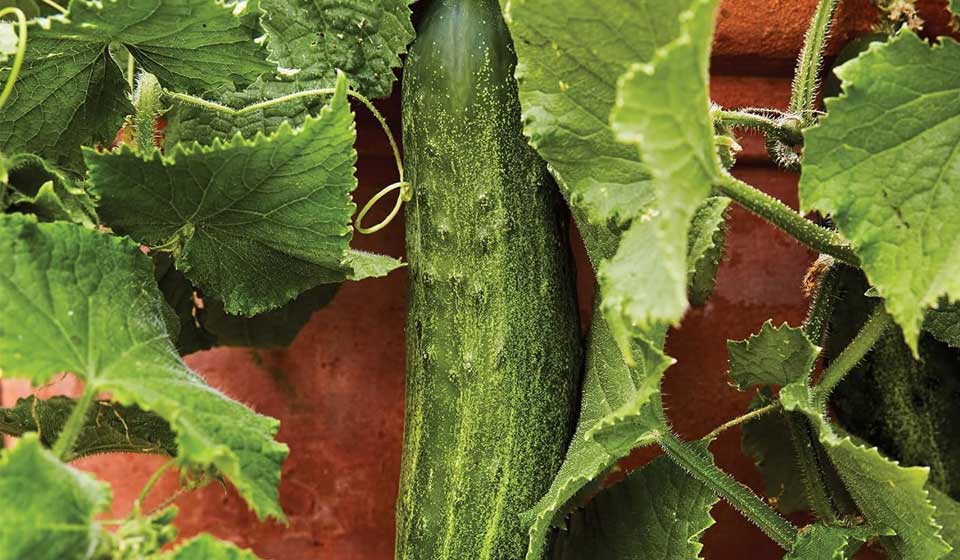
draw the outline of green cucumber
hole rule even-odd
[[[414,191],[406,210],[410,286],[407,331],[407,388],[403,462],[397,510],[397,558],[414,560],[520,559],[527,549],[527,533],[518,517],[544,494],[561,463],[572,432],[582,353],[565,210],[545,165],[523,139],[517,90],[513,75],[516,56],[496,0],[435,0],[424,17],[403,73],[403,133],[407,174]]]

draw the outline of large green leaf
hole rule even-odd
[[[280,78],[288,77],[300,90],[334,86],[338,69],[347,74],[352,85],[363,95],[374,98],[389,96],[395,79],[393,69],[400,66],[400,57],[414,36],[409,5],[414,0],[259,0],[264,14],[260,21],[267,32],[267,47],[271,58],[281,69]]]
[[[743,341],[728,341],[727,346],[729,358],[730,375],[735,380],[742,391],[754,386],[763,385],[785,385],[805,378],[812,368],[820,349],[812,343],[801,328],[794,328],[785,323],[778,327],[774,327],[770,319],[763,324],[760,332]]]
[[[563,463],[546,494],[524,517],[529,526],[530,541],[527,560],[535,560],[542,557],[550,527],[561,525],[565,517],[615,463],[635,447],[653,443],[665,427],[658,417],[655,409],[660,403],[660,383],[663,373],[673,361],[661,353],[665,336],[663,329],[650,334],[650,342],[640,340],[634,341],[634,353],[638,359],[635,367],[631,368],[626,365],[600,310],[595,308],[588,349],[580,416],[574,436]]]
[[[277,420],[259,415],[210,387],[180,360],[167,333],[164,315],[165,305],[157,288],[151,261],[133,241],[63,222],[39,223],[28,217],[17,214],[0,216],[0,368],[6,377],[24,377],[39,385],[46,382],[57,372],[74,372],[96,392],[110,392],[114,400],[124,405],[135,404],[166,419],[177,436],[178,458],[184,466],[214,467],[235,485],[240,493],[260,516],[284,517],[277,500],[281,465],[288,449],[273,439],[278,427]]]
[[[708,488],[689,475],[664,455],[628,476],[624,481],[602,491],[584,509],[571,516],[568,531],[560,531],[555,548],[554,560],[581,560],[585,559],[606,560],[686,560],[699,557],[702,546],[699,541],[704,531],[714,523],[709,511],[718,500]]]
[[[259,557],[249,550],[241,549],[230,543],[218,540],[207,534],[201,534],[176,548],[173,552],[165,556],[165,560],[258,560]]]
[[[124,406],[110,401],[96,400],[91,407],[73,448],[63,458],[67,461],[93,454],[120,452],[129,453],[151,453],[175,456],[177,451],[175,436],[171,431],[168,423],[157,415],[145,411],[135,406]],[[36,432],[38,440],[45,446],[52,449],[76,403],[75,399],[59,396],[44,400],[31,396],[18,400],[14,407],[0,409],[0,433],[20,437],[29,432]]]
[[[43,448],[36,434],[27,434],[12,449],[6,450],[0,456],[0,527],[0,560],[78,560],[90,557],[89,553],[100,539],[102,530],[94,521],[95,515],[108,509],[111,499],[110,487],[60,462],[52,453]]]
[[[637,146],[644,162],[649,166],[657,204],[631,226],[612,261],[600,266],[599,277],[605,313],[623,350],[627,350],[623,333],[644,328],[657,322],[678,323],[687,308],[687,240],[691,220],[710,193],[712,186],[724,173],[714,143],[714,129],[708,92],[710,55],[717,8],[717,0],[695,0],[681,3],[692,7],[682,18],[681,34],[671,43],[658,51],[649,64],[634,63],[620,79],[615,106],[610,118],[618,140]]]
[[[680,34],[679,16],[689,5],[688,1],[666,2],[658,0],[503,0],[505,15],[518,55],[517,77],[526,133],[533,146],[548,163],[572,205],[584,208],[583,220],[599,226],[611,219],[629,223],[654,201],[648,173],[635,149],[617,142],[609,125],[609,117],[616,95],[617,80],[632,62],[650,60],[657,48],[668,43]]]
[[[131,109],[126,97],[127,88],[121,71],[108,52],[110,43],[124,45],[142,68],[156,75],[164,86],[181,91],[201,92],[225,83],[245,85],[274,68],[263,59],[266,53],[254,41],[258,32],[232,13],[231,8],[213,0],[132,0],[127,2],[72,0],[67,15],[31,21],[25,63],[9,103],[0,110],[0,149],[9,153],[32,152],[77,169],[81,165],[79,147],[86,144],[105,143],[112,138],[123,118]],[[0,70],[0,83],[5,82],[8,67]]]
[[[828,115],[807,132],[800,192],[802,211],[818,210],[831,214],[841,233],[851,242],[871,283],[886,301],[886,307],[903,330],[907,342],[915,354],[924,311],[945,296],[953,300],[960,298],[960,222],[955,219],[960,203],[960,106],[954,101],[960,84],[960,43],[944,37],[940,46],[930,46],[910,31],[905,31],[885,44],[875,43],[861,56],[835,70],[843,81],[844,95],[827,101]]]
[[[935,508],[929,503],[926,488],[928,469],[916,467],[902,467],[896,462],[885,457],[874,447],[868,447],[855,441],[848,436],[838,434],[813,401],[810,388],[802,381],[783,388],[779,396],[786,410],[801,412],[806,415],[870,528],[877,534],[886,535],[892,530],[895,536],[886,537],[887,545],[905,560],[938,560],[952,549],[941,537],[939,528],[934,519]]]
[[[203,293],[223,302],[226,312],[250,316],[277,308],[319,284],[380,275],[401,264],[393,258],[363,255],[348,248],[352,235],[350,220],[355,208],[350,194],[355,188],[355,126],[346,95],[346,82],[341,74],[336,95],[317,117],[308,119],[300,130],[282,124],[276,133],[247,140],[238,135],[225,144],[217,140],[210,146],[177,146],[168,157],[156,151],[145,159],[127,148],[109,154],[87,150],[85,156],[91,171],[92,189],[100,198],[100,213],[106,224],[140,242],[173,252],[177,266]],[[385,269],[368,272],[355,264],[357,257],[379,259]]]

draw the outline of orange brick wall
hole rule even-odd
[[[290,444],[291,454],[283,470],[281,501],[290,518],[289,526],[258,522],[231,490],[215,485],[177,499],[183,536],[206,530],[275,559],[378,560],[392,558],[395,497],[402,439],[404,354],[403,328],[407,277],[402,269],[386,278],[345,285],[331,305],[317,313],[289,349],[273,351],[218,349],[189,356],[187,361],[214,385],[259,411],[282,419],[280,439]],[[704,308],[694,309],[670,338],[667,351],[679,361],[668,373],[664,388],[670,416],[682,437],[695,438],[744,411],[750,398],[727,385],[725,340],[745,338],[767,318],[799,324],[806,309],[799,284],[814,255],[759,219],[736,207],[731,215],[726,257],[720,268],[717,292]],[[808,18],[817,0],[724,0],[716,39],[712,97],[724,107],[765,106],[784,108],[789,98],[789,81]],[[707,559],[779,559],[783,553],[757,529],[723,504],[713,510],[717,523],[704,537]],[[89,458],[78,463],[114,485],[116,514],[123,515],[148,476],[164,459],[131,455]],[[382,186],[396,180],[387,145],[372,119],[358,110],[360,145],[358,201],[365,201]],[[746,137],[737,176],[796,206],[796,177],[769,167],[759,138]],[[720,466],[760,491],[760,478],[751,461],[740,453],[739,430],[729,430],[712,446]],[[845,0],[830,53],[846,40],[869,29],[878,16],[869,0]],[[403,224],[401,218],[373,237],[358,236],[358,247],[403,256]],[[582,307],[589,305],[593,277],[579,249]],[[931,32],[943,32],[942,2],[929,2],[924,8]],[[2,403],[9,406],[29,391],[24,384],[8,381],[2,384]],[[175,490],[175,476],[170,474],[155,490],[148,505],[157,503]],[[379,103],[399,132],[398,98]],[[44,394],[73,393],[75,384],[68,378],[44,389]],[[640,465],[656,452],[642,449],[627,462]]]

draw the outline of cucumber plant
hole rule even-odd
[[[376,233],[361,223],[373,203],[389,193],[397,197],[388,221],[406,204],[410,292],[405,439],[397,523],[398,559],[696,558],[715,503],[725,500],[781,547],[788,559],[851,558],[866,547],[906,560],[954,558],[960,545],[955,401],[960,357],[960,227],[954,217],[960,207],[960,43],[949,37],[921,38],[922,22],[913,1],[877,1],[884,23],[835,69],[837,95],[820,102],[825,48],[840,0],[818,0],[798,61],[788,108],[720,108],[709,97],[709,67],[719,0],[431,0],[415,34],[409,0],[223,2],[216,0],[9,1],[0,5],[0,373],[41,385],[63,371],[83,380],[79,397],[27,398],[0,412],[0,432],[18,439],[0,457],[0,559],[256,558],[206,534],[174,546],[176,507],[145,511],[144,501],[164,471],[178,469],[184,491],[220,480],[230,484],[260,518],[285,519],[277,490],[287,447],[275,439],[278,423],[212,389],[181,357],[216,345],[283,346],[343,282],[388,274],[404,262],[350,248],[353,232]],[[694,442],[675,435],[659,389],[673,362],[664,343],[689,308],[709,300],[724,249],[726,212],[734,204],[756,214],[821,255],[805,282],[812,298],[803,325],[764,323],[748,340],[728,342],[730,377],[739,389],[756,393],[752,407]],[[110,488],[68,463],[86,455],[114,452],[154,453],[171,458],[148,481],[127,518],[110,519]],[[392,146],[399,178],[356,214],[356,135],[350,100],[377,116]],[[771,162],[799,175],[800,214],[731,174],[744,130],[763,135]],[[718,434],[737,425],[765,478],[765,496],[738,482],[715,463],[709,447]],[[567,208],[584,241],[598,286],[587,338],[580,338],[566,225]],[[403,71],[404,157],[370,100],[389,95],[409,44]],[[662,454],[615,484],[608,480],[621,458],[642,446],[657,446]],[[802,527],[784,515],[809,511]]]

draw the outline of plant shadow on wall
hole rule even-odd
[[[398,516],[398,558],[695,558],[720,498],[734,507],[793,559],[848,558],[865,548],[908,559],[953,558],[960,543],[955,401],[960,325],[960,226],[954,218],[960,208],[960,44],[948,37],[925,41],[912,2],[878,2],[888,21],[875,37],[849,46],[836,95],[819,105],[823,55],[839,0],[819,0],[810,22],[787,111],[712,105],[707,82],[718,0],[639,1],[517,0],[433,1],[415,40],[408,0],[317,2],[274,0],[226,5],[212,0],[45,1],[17,0],[0,9],[0,375],[42,385],[64,371],[84,381],[80,397],[27,398],[0,412],[0,432],[20,439],[0,456],[0,514],[0,559],[256,558],[255,554],[205,534],[174,546],[176,507],[147,510],[142,504],[164,472],[177,469],[183,491],[228,482],[261,519],[285,520],[277,490],[287,447],[274,439],[279,423],[223,395],[183,363],[182,355],[214,346],[284,346],[343,282],[386,275],[404,263],[350,247],[354,230],[376,233],[356,211],[354,99],[379,117],[396,158],[398,181],[380,194],[397,196],[388,220],[407,202],[411,292],[407,429]],[[674,362],[664,351],[669,328],[710,298],[724,249],[727,213],[733,204],[746,209],[822,255],[807,282],[812,304],[802,326],[764,322],[748,340],[728,342],[730,378],[755,397],[751,409],[693,442],[676,436],[664,409],[660,384]],[[109,519],[110,488],[68,463],[87,455],[114,452],[154,453],[171,458],[148,481],[126,518]],[[731,175],[743,130],[762,134],[770,160],[800,177],[801,214]],[[585,243],[599,285],[588,338],[579,341],[560,196],[566,201]],[[722,431],[738,425],[766,480],[762,497],[716,466],[709,446]],[[407,177],[396,144],[370,100],[389,95],[409,43],[404,94]],[[602,484],[624,456],[643,446],[658,446],[663,454],[613,485]],[[796,510],[811,513],[802,527],[783,517]],[[957,0],[945,8],[960,17]]]

